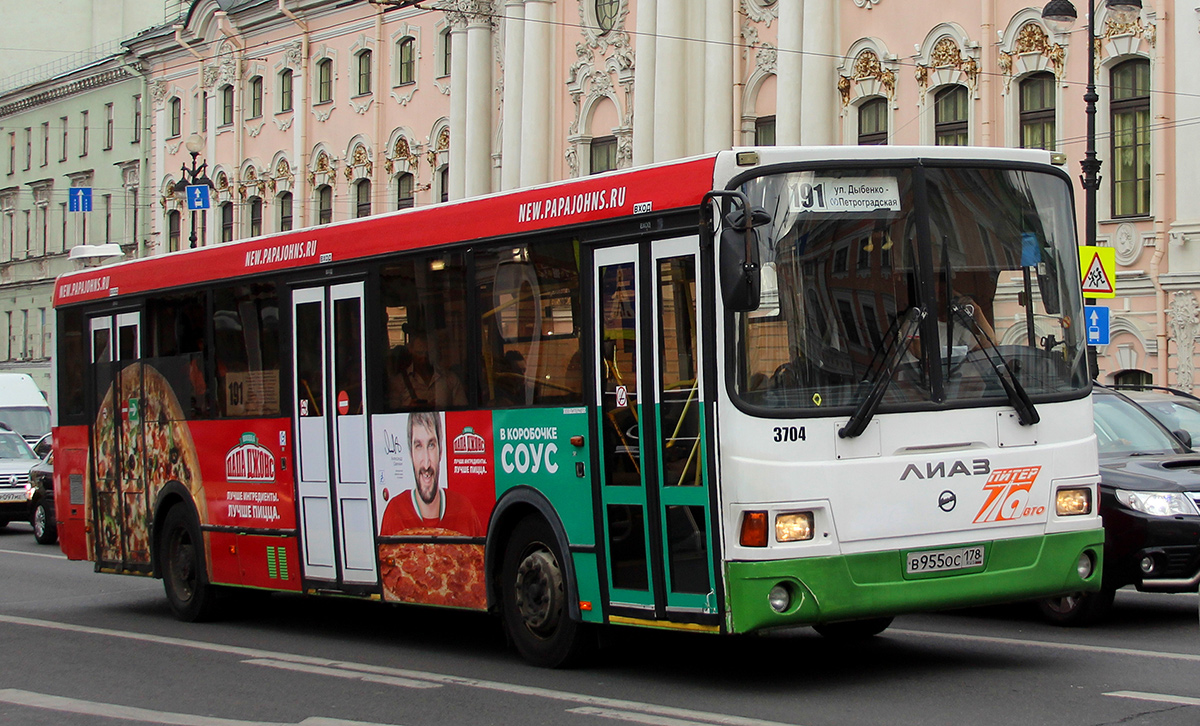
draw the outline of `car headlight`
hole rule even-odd
[[[1200,512],[1188,494],[1175,492],[1149,492],[1117,490],[1116,497],[1122,504],[1132,509],[1149,515],[1157,516],[1198,515]]]

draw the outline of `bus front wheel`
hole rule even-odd
[[[203,541],[198,524],[184,506],[175,506],[167,514],[163,522],[163,534],[160,547],[159,561],[166,595],[174,615],[182,621],[197,622],[210,619],[215,612],[216,588],[208,583],[204,572]]]
[[[562,560],[554,533],[546,522],[539,518],[531,517],[523,520],[516,526],[505,550],[501,578],[503,616],[508,633],[520,655],[530,662],[543,667],[563,667],[578,661],[587,651],[593,634],[581,623],[571,618],[568,605],[567,585],[561,564]]]

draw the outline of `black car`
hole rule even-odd
[[[0,527],[6,526],[12,520],[28,520],[29,476],[31,467],[38,462],[36,455],[22,436],[0,422]]]
[[[1148,386],[1133,390],[1122,390],[1122,393],[1146,410],[1188,446],[1200,445],[1200,398],[1188,393],[1170,388],[1154,386]]]
[[[36,541],[41,544],[55,544],[58,538],[55,509],[53,482],[53,450],[46,454],[45,458],[34,465],[30,471],[30,479],[29,520],[33,528]]]
[[[1200,582],[1200,455],[1192,451],[1150,414],[1125,395],[1097,385],[1093,394],[1094,426],[1098,441],[1101,483],[1099,508],[1105,531],[1102,591],[1048,599],[1040,603],[1043,614],[1052,621],[1064,624],[1087,624],[1107,614],[1117,589],[1130,585],[1147,592],[1196,592]]]

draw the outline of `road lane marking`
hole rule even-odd
[[[890,628],[884,634],[916,636],[964,642],[973,642],[1000,645],[1007,645],[1112,655],[1123,655],[1200,663],[1200,654],[1177,653],[1115,647],[1027,640],[990,636],[960,634]]]
[[[570,713],[593,716],[626,722],[645,724],[649,726],[709,726],[702,722],[649,715],[616,710],[587,707],[579,707],[566,711]]]
[[[114,719],[171,726],[293,726],[290,724],[280,724],[167,712],[70,698],[14,689],[0,689],[0,702],[26,707]],[[316,717],[306,719],[295,726],[389,726],[382,724]]]
[[[1182,705],[1200,706],[1200,698],[1132,691],[1118,691],[1102,694],[1108,696],[1158,702]]]
[[[62,560],[67,560],[66,556],[61,554],[46,553],[21,551],[5,549],[0,549],[0,553],[15,554],[29,556],[41,557]]]
[[[409,688],[425,689],[442,687],[442,684],[424,680],[419,680],[340,669],[271,659],[250,659],[241,661],[246,664],[263,666],[298,672],[351,679]]]
[[[593,706],[694,721],[721,726],[795,726],[771,721],[659,705],[501,682],[480,680],[443,674],[349,662],[171,637],[124,631],[0,614],[0,622],[70,632],[103,636],[233,655],[249,659],[266,659],[419,680],[442,684],[449,684],[522,696],[531,696],[587,706]]]

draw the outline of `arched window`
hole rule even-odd
[[[1153,377],[1151,373],[1136,369],[1127,369],[1113,374],[1113,384],[1120,387],[1135,388],[1145,386],[1153,385]]]
[[[606,33],[612,30],[615,25],[619,8],[619,0],[595,0],[595,9],[597,22],[602,33]]]
[[[249,101],[248,118],[254,118],[261,117],[263,112],[263,80],[261,76],[256,76],[250,79],[249,86]]]
[[[168,238],[167,249],[168,252],[180,251],[181,233],[181,214],[179,210],[169,210],[167,217]]]
[[[221,235],[221,242],[225,243],[233,241],[233,206],[232,202],[225,202],[220,205]]]
[[[249,214],[249,227],[248,231],[250,237],[256,237],[262,234],[263,198],[255,196],[250,198],[248,202]]]
[[[317,191],[317,224],[329,224],[332,220],[333,196],[332,191],[332,187],[328,185],[321,185]]]
[[[594,174],[612,170],[617,168],[617,140],[615,136],[593,138],[590,144],[590,173]]]
[[[279,84],[280,112],[285,112],[293,110],[293,88],[294,74],[291,69],[285,69],[279,76]]]
[[[177,97],[173,97],[170,101],[169,108],[169,123],[170,137],[177,137],[181,135],[182,119],[182,104],[181,99]]]
[[[1111,93],[1110,110],[1112,158],[1112,217],[1144,216],[1150,213],[1150,67],[1148,59],[1136,58],[1117,64],[1111,71]]]
[[[441,52],[438,71],[440,76],[450,76],[452,68],[452,49],[451,34],[448,28],[439,35],[439,42]]]
[[[760,146],[772,146],[776,145],[776,117],[772,115],[757,118],[755,121],[755,145]]]
[[[371,215],[371,183],[369,179],[361,179],[355,186],[355,214],[356,218],[365,217]]]
[[[283,192],[277,196],[276,204],[278,211],[278,231],[290,231],[293,227],[293,194],[290,192]]]
[[[935,95],[935,145],[962,146],[968,145],[968,109],[969,95],[966,86],[954,85],[939,90]]]
[[[398,42],[396,51],[397,79],[398,85],[410,84],[416,82],[415,65],[415,39],[411,37],[405,37]]]
[[[220,117],[220,124],[223,126],[233,124],[233,107],[234,91],[232,85],[225,85],[220,90],[220,102],[221,106]]]
[[[1055,78],[1050,72],[1039,72],[1024,78],[1020,83],[1020,113],[1021,147],[1051,150],[1056,149],[1055,108]]]
[[[883,98],[873,98],[858,106],[858,145],[887,145],[887,101]]]
[[[403,209],[415,207],[414,181],[414,177],[411,173],[403,172],[396,176],[397,200],[397,209]]]
[[[364,50],[357,55],[357,94],[361,95],[372,93],[372,54],[370,50]]]
[[[316,88],[317,103],[326,103],[333,101],[333,66],[332,59],[328,58],[324,58],[317,63],[317,90]]]

